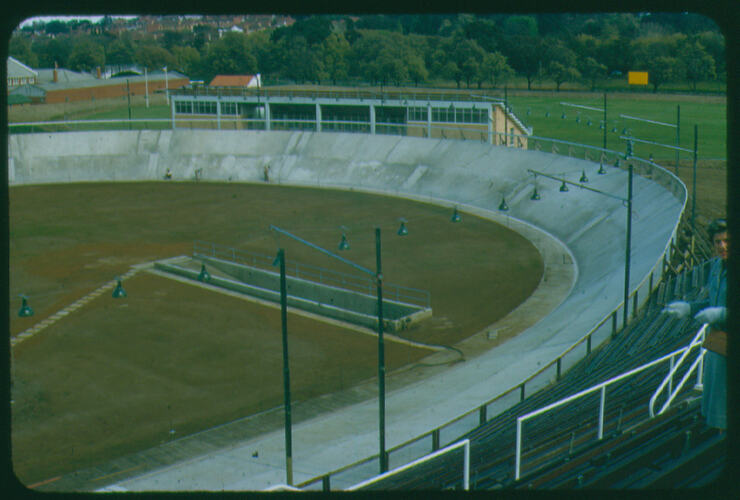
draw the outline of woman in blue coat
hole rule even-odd
[[[711,330],[726,331],[727,310],[726,305],[727,277],[727,260],[729,253],[729,242],[726,221],[719,219],[712,222],[708,229],[716,257],[712,262],[707,283],[708,295],[704,300],[690,303],[681,301],[673,302],[667,306],[666,312],[682,317],[692,313],[697,321],[708,324]],[[706,419],[708,427],[717,428],[723,430],[727,427],[727,385],[726,358],[722,355],[708,350],[704,358],[702,414]]]

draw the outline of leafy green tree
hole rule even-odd
[[[703,45],[699,42],[696,36],[693,36],[679,44],[678,53],[685,66],[685,73],[686,79],[695,91],[697,87],[697,83],[701,81],[714,80],[716,77],[716,69],[714,59],[705,49]]]
[[[616,71],[626,74],[629,70],[634,69],[635,59],[632,42],[629,38],[621,37],[611,38],[603,42],[597,46],[598,55],[595,59],[606,66],[607,73],[612,73]]]
[[[288,47],[286,66],[283,68],[282,75],[300,84],[307,82],[319,82],[326,77],[322,62],[318,50],[312,50],[309,46],[305,38],[301,36],[295,36],[285,41]]]
[[[580,73],[574,66],[567,66],[558,61],[550,61],[547,67],[547,74],[556,84],[556,91],[559,91],[562,83],[567,82],[575,81],[581,77]]]
[[[711,56],[714,60],[717,76],[719,77],[726,72],[725,39],[721,32],[717,31],[706,31],[696,35],[697,43],[700,43]]]
[[[15,35],[11,37],[8,48],[8,54],[23,63],[30,67],[38,67],[39,59],[36,53],[32,49],[32,44],[30,39],[25,36]]]
[[[546,68],[546,73],[556,84],[556,90],[559,91],[562,83],[576,80],[580,77],[580,73],[576,68],[577,58],[575,52],[568,47],[562,40],[548,37],[545,42],[545,58],[548,62]]]
[[[172,48],[172,55],[175,61],[173,68],[187,75],[198,75],[201,67],[201,57],[199,52],[194,47],[188,46],[184,47],[176,46]]]
[[[465,38],[474,41],[486,52],[494,52],[497,48],[497,28],[494,22],[488,19],[474,18],[462,25],[462,31]]]
[[[106,60],[107,64],[118,65],[130,64],[134,62],[135,58],[135,49],[130,40],[118,39],[109,44],[106,51]]]
[[[653,91],[657,92],[659,86],[665,83],[680,80],[686,72],[682,70],[681,62],[676,57],[663,56],[659,56],[650,61],[649,80],[653,87]]]
[[[68,62],[69,68],[76,71],[90,71],[99,66],[105,66],[105,54],[103,46],[86,36],[81,36],[76,39],[72,48]]]
[[[581,61],[580,68],[580,73],[588,82],[592,91],[595,90],[598,80],[605,78],[607,73],[607,69],[606,65],[600,63],[592,57],[587,57]]]
[[[203,61],[203,68],[206,79],[211,80],[216,74],[229,74],[233,75],[246,74],[254,74],[258,72],[257,61],[256,57],[248,50],[246,43],[245,36],[240,33],[226,33],[223,37],[208,44],[206,48],[206,54]]]
[[[32,49],[34,53],[38,56],[38,67],[43,68],[53,68],[55,63],[62,67],[67,67],[67,61],[72,49],[71,41],[69,37],[56,37],[54,38],[44,38],[36,40],[33,44]]]
[[[478,83],[480,89],[482,82],[489,81],[494,88],[511,78],[514,74],[514,70],[507,63],[505,56],[499,52],[486,53],[480,66],[479,78]]]
[[[336,85],[337,81],[347,79],[349,72],[348,55],[350,51],[350,46],[342,33],[332,33],[324,40],[322,53],[323,59],[323,65],[330,80]]]
[[[135,51],[135,62],[141,66],[151,70],[165,67],[172,68],[177,66],[176,61],[173,55],[163,47],[148,45],[142,45]]]
[[[429,73],[426,67],[423,57],[414,52],[409,54],[406,60],[409,78],[414,82],[414,85],[418,87],[419,83],[426,81],[429,77]]]

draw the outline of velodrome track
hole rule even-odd
[[[569,193],[559,193],[560,182],[545,178],[535,178],[526,170],[533,169],[577,182],[584,171],[590,187],[620,197],[626,197],[627,171],[608,166],[606,175],[597,175],[599,165],[584,160],[475,142],[312,132],[198,131],[176,130],[13,135],[9,139],[9,185],[87,181],[160,180],[168,168],[176,181],[193,179],[197,173],[203,181],[264,182],[265,167],[269,167],[270,183],[365,190],[460,206],[461,210],[483,214],[528,236],[543,253],[547,249],[562,266],[551,278],[564,281],[564,296],[547,306],[548,314],[499,347],[387,394],[386,441],[389,448],[439,426],[515,385],[566,350],[623,302],[626,213],[622,200],[571,186]],[[112,489],[141,490],[260,490],[285,481],[283,430],[205,457],[201,457],[113,485]],[[377,453],[377,399],[293,427],[294,483],[298,483]],[[669,172],[653,167],[646,176],[635,175],[634,184],[630,288],[640,285],[653,270],[658,278],[663,254],[674,236],[686,201],[686,187]],[[536,202],[529,199],[535,184],[542,198]],[[507,213],[497,211],[503,196],[510,209]],[[606,333],[594,338],[596,344],[608,337]],[[484,342],[479,336],[469,342]]]

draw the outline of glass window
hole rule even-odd
[[[189,102],[175,101],[175,109],[176,113],[191,114],[192,114],[192,104],[193,103]]]

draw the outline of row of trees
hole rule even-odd
[[[300,18],[293,25],[249,33],[228,32],[220,36],[213,26],[200,25],[189,31],[164,31],[156,36],[128,31],[116,36],[103,26],[91,33],[64,33],[54,24],[54,33],[37,36],[18,29],[11,38],[10,54],[32,67],[53,67],[55,62],[72,70],[89,71],[98,66],[136,63],[150,68],[169,67],[198,80],[210,81],[216,74],[261,74],[264,82],[288,80],[298,83],[342,83],[362,81],[383,85],[421,84],[425,82],[454,81],[458,87],[500,86],[515,75],[526,79],[528,88],[541,78],[554,82],[558,90],[565,82],[577,82],[594,89],[602,79],[632,70],[648,71],[654,91],[667,82],[686,82],[695,89],[698,82],[726,78],[724,37],[712,20],[692,14],[668,14],[656,15],[610,14],[587,15],[547,14],[539,15],[480,15],[318,16]]]

